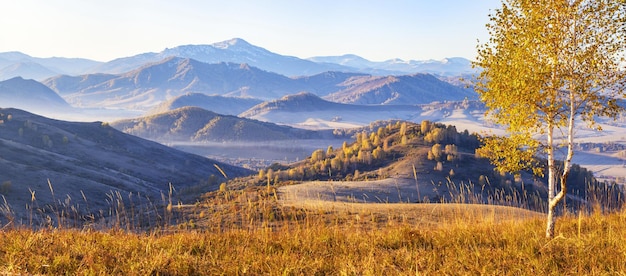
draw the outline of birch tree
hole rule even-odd
[[[480,98],[487,106],[487,116],[497,123],[506,127],[507,135],[503,137],[489,137],[479,152],[489,157],[500,172],[516,172],[523,169],[531,169],[540,174],[544,172],[534,157],[541,155],[547,159],[548,186],[548,211],[545,237],[552,238],[554,234],[556,205],[566,196],[568,175],[571,167],[577,128],[586,127],[602,130],[596,119],[603,116],[615,119],[623,109],[617,102],[624,97],[626,81],[624,52],[626,48],[624,23],[626,10],[622,0],[503,0],[502,6],[491,14],[487,27],[490,37],[488,41],[478,45],[478,56],[473,65],[482,69],[475,86]],[[557,154],[558,149],[563,149],[564,154]],[[562,166],[557,166],[557,161],[562,161]]]

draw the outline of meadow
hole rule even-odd
[[[117,192],[107,194],[108,210],[95,211],[86,197],[81,200],[57,200],[51,205],[38,204],[34,194],[27,208],[27,220],[20,220],[15,215],[16,206],[0,205],[0,274],[17,275],[377,275],[626,275],[626,210],[621,196],[610,196],[617,191],[591,181],[584,196],[573,196],[566,208],[561,208],[554,239],[545,238],[545,202],[539,193],[527,193],[533,186],[517,185],[515,178],[482,175],[494,171],[466,152],[463,160],[448,159],[443,170],[437,167],[441,162],[427,157],[435,146],[425,143],[428,132],[398,124],[389,127],[386,136],[360,134],[362,140],[335,150],[314,151],[311,157],[290,166],[274,165],[256,175],[232,179],[219,185],[210,181],[195,187],[176,190],[173,186],[159,199],[150,200]],[[344,156],[350,166],[333,167],[332,158],[367,144],[388,144],[381,137],[389,142],[385,157],[363,163],[356,156],[368,157],[359,148],[352,161]],[[294,198],[288,195],[289,189],[309,187],[293,177],[308,181],[321,179],[328,191],[308,189]],[[352,187],[348,194],[372,193],[366,203],[353,196],[342,198],[343,188]],[[394,177],[380,180],[388,175],[403,175],[410,185],[404,190]],[[406,196],[414,192],[421,195],[414,199]],[[440,179],[421,182],[426,176]],[[49,183],[50,191],[54,197],[53,185]],[[456,182],[450,179],[471,179]]]
[[[36,229],[6,226],[0,232],[0,273],[10,275],[36,274],[59,275],[340,275],[430,275],[434,274],[473,275],[623,275],[626,271],[626,210],[603,214],[599,207],[591,211],[562,215],[557,224],[556,238],[549,240],[544,237],[544,214],[512,207],[474,204],[414,204],[412,209],[385,203],[386,208],[327,209],[302,209],[281,206],[275,191],[262,188],[237,191],[218,191],[207,194],[203,200],[194,205],[169,207],[171,222],[149,230],[130,229],[128,225],[103,229],[59,227]]]

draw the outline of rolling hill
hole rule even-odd
[[[329,101],[310,93],[304,92],[285,96],[277,100],[262,103],[240,114],[241,117],[310,129],[335,129],[360,127],[379,120],[405,120],[418,122],[422,120],[440,120],[449,116],[454,110],[462,108],[460,102],[445,104],[411,105],[362,105],[338,103]],[[470,108],[464,108],[463,112],[471,113],[478,107],[472,104]]]
[[[299,139],[320,138],[321,134],[316,132],[292,128],[254,120],[246,119],[228,115],[222,115],[196,107],[184,107],[167,112],[134,119],[123,120],[112,122],[112,126],[126,133],[138,136],[143,138],[165,142],[192,142],[215,141],[219,142],[230,141],[248,141],[253,142],[292,139]]]
[[[356,104],[380,104],[389,105],[424,104],[439,101],[460,101],[466,98],[471,100],[477,98],[476,94],[473,90],[460,88],[444,82],[429,74],[416,74],[412,75],[379,77],[381,76],[366,76],[355,78],[351,78],[341,84],[343,89],[323,97],[326,99],[336,102]]]
[[[247,98],[227,97],[214,95],[210,96],[200,93],[190,93],[170,99],[164,102],[147,112],[147,115],[153,115],[167,112],[178,108],[190,106],[193,107],[197,107],[220,114],[227,115],[237,115],[262,102],[261,100]]]
[[[58,200],[66,202],[68,208],[75,203],[82,216],[88,210],[80,209],[87,204],[91,212],[108,211],[112,199],[107,197],[107,193],[119,192],[127,199],[130,195],[160,199],[162,193],[167,193],[170,184],[179,189],[198,185],[213,175],[219,179],[223,179],[222,174],[216,167],[217,164],[228,176],[241,176],[251,173],[245,169],[224,164],[196,155],[183,152],[162,145],[120,132],[101,122],[81,123],[53,120],[16,109],[0,109],[0,182],[3,186],[2,192],[17,218],[24,219],[25,204],[34,204],[31,200],[31,194],[36,197],[37,202],[43,211],[43,216],[50,215],[44,206],[56,206]],[[212,189],[217,189],[218,183],[213,183]],[[49,181],[53,187],[47,186]]]
[[[0,103],[0,107],[7,108],[9,107],[28,110],[28,111],[40,114],[47,114],[64,112],[68,112],[72,109],[69,104],[55,92],[46,86],[34,80],[27,80],[20,77],[16,77],[11,79],[0,82],[0,97],[2,100]]]
[[[328,206],[344,205],[349,209],[356,203],[462,203],[505,205],[531,209],[537,211],[545,211],[547,195],[547,176],[540,177],[532,174],[532,170],[522,171],[515,175],[498,173],[488,159],[479,157],[474,151],[481,145],[478,135],[464,131],[458,132],[455,126],[425,121],[421,124],[402,122],[385,122],[354,130],[356,139],[341,146],[318,149],[305,159],[294,163],[270,166],[248,181],[262,183],[271,178],[279,188],[280,197],[287,205],[308,208],[310,203]],[[592,172],[575,164],[568,178],[567,207],[576,210],[593,206],[593,202],[614,210],[620,210],[624,195],[618,184],[595,181]]]

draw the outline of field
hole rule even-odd
[[[359,142],[312,152],[311,157],[286,165],[274,164],[254,175],[231,179],[206,192],[213,184],[177,189],[171,185],[168,193],[146,205],[119,192],[109,197],[110,209],[86,216],[75,206],[68,203],[28,213],[51,221],[11,221],[12,209],[0,204],[0,228],[0,274],[93,275],[453,275],[610,275],[626,273],[626,210],[621,207],[622,198],[602,197],[608,190],[590,189],[584,200],[571,196],[567,210],[560,207],[555,239],[545,239],[545,204],[539,199],[542,185],[526,176],[516,177],[493,175],[493,170],[485,160],[478,159],[469,151],[452,151],[445,164],[427,157],[436,147],[426,140],[430,133],[447,131],[448,136],[471,142],[471,136],[457,133],[453,128],[437,125],[431,130],[423,131],[416,125],[390,124],[374,134],[361,133]],[[343,154],[345,165],[331,161]],[[388,148],[382,155],[378,148]],[[586,204],[575,205],[575,199]]]
[[[306,208],[283,205],[275,190],[262,188],[208,193],[202,201],[194,205],[171,207],[171,223],[147,232],[121,228],[91,229],[54,228],[35,230],[5,226],[0,233],[0,270],[1,274],[158,275],[338,275],[426,275],[439,274],[538,275],[588,275],[623,274],[626,269],[626,235],[626,211],[604,214],[599,211],[577,215],[566,215],[558,221],[556,239],[545,239],[543,214],[511,207],[473,204],[421,204],[349,203],[312,205]]]

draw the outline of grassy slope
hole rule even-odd
[[[356,223],[346,217],[332,221],[309,218],[295,224],[259,227],[251,230],[234,229],[217,232],[184,231],[174,234],[137,234],[121,231],[96,232],[72,230],[54,230],[48,231],[12,230],[0,232],[0,273],[65,274],[121,274],[132,275],[169,274],[173,275],[260,274],[312,275],[317,274],[407,275],[440,273],[445,274],[548,275],[618,274],[626,271],[626,263],[622,261],[626,250],[626,211],[609,215],[596,214],[579,218],[571,217],[561,219],[557,225],[557,238],[547,241],[543,235],[543,221],[539,219],[501,222],[485,221],[480,222],[459,220],[437,226],[419,227],[405,223],[395,223],[376,228],[370,223]]]
[[[173,213],[184,212],[188,221],[180,221],[176,228],[165,228],[147,233],[113,229],[100,231],[67,229],[31,230],[6,227],[0,231],[0,274],[35,274],[213,275],[262,274],[311,275],[343,274],[360,275],[469,274],[514,275],[562,275],[615,274],[626,270],[623,257],[626,252],[626,211],[604,215],[599,213],[560,219],[557,225],[557,238],[549,240],[543,236],[544,220],[536,213],[511,207],[455,204],[420,204],[416,207],[400,204],[378,204],[378,208],[359,208],[360,204],[351,204],[349,208],[331,210],[319,208],[301,209],[281,205],[274,188],[258,187],[241,190],[209,193],[195,205],[172,209]]]
[[[309,206],[283,205],[275,185],[259,186],[255,177],[248,177],[253,182],[229,182],[223,190],[206,194],[195,204],[170,209],[164,216],[168,222],[161,228],[148,233],[114,229],[100,231],[61,229],[40,230],[12,229],[10,224],[0,230],[0,274],[113,274],[136,275],[158,274],[179,275],[250,274],[322,275],[331,274],[369,275],[448,274],[533,275],[561,275],[618,274],[626,271],[623,259],[626,254],[626,211],[609,214],[596,213],[577,217],[567,216],[558,220],[556,239],[549,240],[544,237],[544,222],[541,214],[522,209],[500,206],[454,204],[370,204],[314,202]],[[404,172],[401,162],[391,172]],[[173,222],[175,227],[166,227]]]

